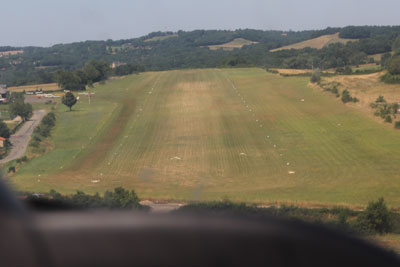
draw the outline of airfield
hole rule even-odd
[[[213,69],[149,72],[110,81],[89,90],[95,93],[90,104],[86,96],[82,96],[71,112],[64,105],[58,105],[56,110],[57,124],[52,134],[53,150],[24,164],[9,181],[16,189],[34,192],[48,192],[51,188],[64,193],[72,193],[79,190],[91,193],[100,192],[120,186],[135,190],[142,199],[187,201],[216,200],[226,199],[258,203],[278,202],[304,204],[328,204],[363,205],[382,196],[390,206],[400,206],[400,174],[399,170],[400,152],[400,132],[385,126],[353,107],[345,105],[333,96],[309,86],[309,77],[282,77],[257,68],[249,69]]]

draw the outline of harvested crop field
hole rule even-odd
[[[326,46],[330,44],[339,43],[346,43],[352,41],[357,41],[357,39],[347,39],[341,38],[339,37],[339,33],[334,33],[336,34],[325,35],[315,38],[301,42],[286,46],[271,50],[271,52],[275,52],[283,50],[298,49],[303,49],[308,47],[317,49],[321,49]]]
[[[36,91],[40,91],[38,90],[47,91],[52,91],[61,90],[61,88],[55,83],[49,83],[47,84],[37,84],[33,85],[19,86],[9,87],[8,90],[10,90],[12,92],[20,92],[27,91],[25,92]]]
[[[57,108],[57,123],[52,139],[56,149],[29,162],[8,180],[19,189],[40,192],[52,189],[68,193],[81,190],[91,193],[100,192],[120,186],[135,189],[141,198],[163,200],[217,200],[228,198],[232,200],[263,203],[277,201],[299,203],[316,203],[362,205],[381,196],[392,206],[400,206],[400,175],[398,163],[400,159],[400,133],[382,126],[364,114],[337,101],[329,95],[308,86],[309,77],[282,77],[268,73],[261,69],[204,69],[146,73],[117,80],[95,87],[96,94],[90,105],[83,96],[72,112],[60,104]]]
[[[206,46],[211,50],[216,50],[221,49],[230,51],[234,49],[239,49],[246,45],[258,44],[257,43],[259,42],[255,42],[251,41],[241,38],[236,38],[230,42],[218,45],[212,45]]]

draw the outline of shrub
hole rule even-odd
[[[342,93],[342,97],[341,99],[343,103],[351,102],[352,101],[352,97],[351,97],[349,92],[348,90],[344,90]]]
[[[17,160],[18,163],[23,162],[29,161],[28,160],[27,156],[24,156],[18,159]]]
[[[384,121],[387,123],[392,123],[392,119],[390,115],[388,115],[386,116]]]
[[[146,206],[140,205],[140,200],[136,194],[134,190],[127,190],[121,187],[113,189],[114,191],[106,191],[103,198],[97,193],[94,195],[88,195],[81,191],[77,191],[74,195],[64,196],[54,190],[50,190],[48,198],[43,198],[43,200],[50,201],[75,208],[98,208],[121,209],[146,209]]]
[[[139,199],[134,190],[128,191],[121,187],[119,187],[114,189],[114,192],[106,191],[104,195],[104,201],[107,207],[111,209],[120,208],[124,209],[139,208],[140,204],[139,203]]]
[[[310,81],[313,83],[319,83],[321,80],[321,75],[320,71],[316,70],[318,71],[314,71],[312,74]]]
[[[383,98],[385,97],[381,95],[379,96],[378,97],[375,102],[378,103],[384,103],[387,101]]]
[[[389,73],[387,73],[382,76],[381,75],[381,80],[386,83],[393,84],[399,84],[400,82],[400,75],[393,75]]]
[[[358,216],[357,221],[361,230],[368,233],[377,233],[381,234],[388,233],[392,228],[392,221],[390,213],[382,197],[378,201],[369,203],[366,210]]]
[[[12,172],[15,173],[16,171],[15,167],[14,166],[10,166],[8,169],[8,173]]]
[[[55,127],[55,119],[56,121],[55,114],[52,112],[49,113],[45,116],[44,116],[42,120],[42,124],[53,127],[54,125]]]
[[[40,142],[33,140],[32,140],[29,145],[32,147],[37,148],[40,146]]]
[[[396,121],[395,124],[395,126],[393,126],[397,129],[400,129],[400,121]]]

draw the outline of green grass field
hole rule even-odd
[[[209,69],[205,70],[189,70],[149,73],[134,75],[95,87],[95,96],[89,106],[86,97],[82,97],[71,113],[62,104],[57,107],[57,125],[53,134],[54,150],[27,163],[10,180],[18,189],[38,192],[53,189],[67,193],[81,190],[91,193],[100,192],[119,186],[135,189],[141,198],[165,200],[207,200],[228,198],[235,201],[262,202],[280,201],[296,203],[316,203],[362,205],[383,195],[391,206],[400,206],[400,133],[381,125],[355,110],[340,103],[333,97],[308,87],[308,77],[286,77],[270,74],[260,69]]]

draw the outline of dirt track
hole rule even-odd
[[[10,137],[10,142],[12,143],[12,147],[10,152],[6,158],[0,160],[0,164],[3,164],[21,157],[24,155],[26,150],[32,133],[35,128],[40,122],[47,112],[44,110],[40,110],[38,111],[34,111],[31,119],[25,122],[23,126],[19,129],[17,133],[16,133]]]

